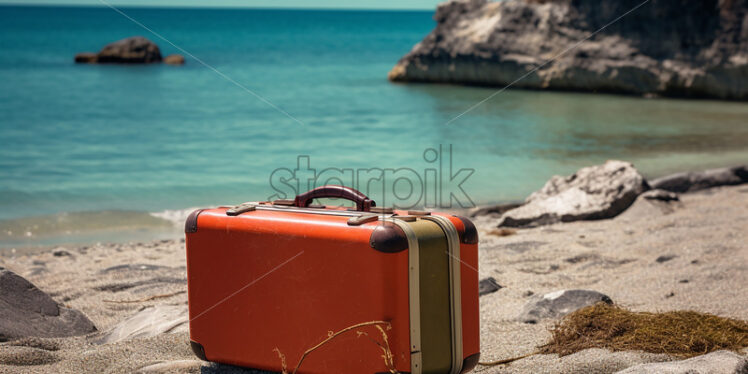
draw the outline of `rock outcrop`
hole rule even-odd
[[[164,62],[170,64],[184,64],[184,57],[180,55],[169,55],[166,59],[162,58],[160,50],[158,46],[147,38],[140,36],[136,36],[119,40],[106,45],[97,53],[86,52],[75,55],[75,63],[107,63],[138,64],[157,63]]]
[[[388,75],[394,81],[438,82],[498,86],[511,85],[518,88],[605,92],[635,94],[748,100],[748,0],[691,0],[687,1],[643,0],[510,0],[491,2],[484,0],[452,0],[439,5],[434,16],[437,27],[399,61]]]
[[[648,184],[631,163],[611,160],[602,165],[582,168],[574,174],[567,177],[555,176],[548,181],[542,189],[530,195],[523,206],[508,211],[501,216],[499,227],[530,227],[563,222],[610,218],[619,214],[629,207],[641,193],[649,189]]]
[[[728,185],[735,185],[748,183],[748,166],[744,165],[735,167],[711,169],[698,172],[691,172],[679,173],[655,179],[650,183],[653,188],[679,193],[692,192],[713,187]]]
[[[542,319],[562,317],[584,307],[594,305],[601,302],[612,304],[612,300],[608,296],[596,291],[588,290],[562,290],[539,296],[535,296],[525,304],[517,319],[522,322],[527,323],[536,323]]]
[[[58,305],[50,296],[22,277],[4,268],[0,268],[0,341],[4,341],[28,337],[67,337],[87,334],[97,330],[92,322],[81,312]]]

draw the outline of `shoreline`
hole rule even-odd
[[[89,246],[99,244],[132,244],[169,239],[178,239],[183,236],[182,226],[185,219],[196,207],[181,209],[166,209],[153,212],[149,211],[108,210],[94,211],[68,212],[0,220],[0,224],[9,222],[13,223],[29,219],[46,220],[63,215],[80,216],[78,215],[117,213],[129,215],[134,214],[140,215],[148,219],[155,219],[164,221],[156,225],[146,225],[140,226],[137,222],[128,226],[113,226],[69,234],[62,232],[37,239],[37,244],[20,244],[0,241],[0,256],[7,256],[23,253],[38,253],[64,247]],[[505,200],[482,202],[471,208],[432,209],[458,214],[472,216],[479,212],[489,211],[497,207],[510,206],[523,203],[525,199],[509,199]],[[706,168],[719,168],[720,163],[716,161],[684,169],[675,166],[659,173],[641,173],[647,180],[651,180],[681,173],[702,171]],[[69,238],[86,237],[93,238],[86,240],[68,239]],[[735,167],[737,163],[725,167]],[[541,188],[542,184],[535,187]],[[111,240],[112,236],[117,239]]]

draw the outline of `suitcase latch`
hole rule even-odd
[[[393,218],[401,220],[407,222],[413,222],[417,220],[417,216],[411,215],[407,215],[405,216],[393,216]]]
[[[431,215],[431,212],[429,211],[417,210],[408,210],[407,214],[409,215],[418,216],[426,216]]]
[[[369,210],[369,212],[373,213],[384,214],[393,214],[394,212],[393,208],[389,207],[371,207]]]
[[[236,216],[246,212],[252,211],[256,210],[256,205],[251,203],[244,203],[242,204],[241,204],[226,210],[226,215],[231,216]]]
[[[354,217],[348,219],[347,224],[350,226],[356,226],[361,225],[365,223],[372,222],[378,220],[379,215],[373,214],[365,214],[367,215],[362,215]]]

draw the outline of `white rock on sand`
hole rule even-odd
[[[594,220],[614,217],[624,211],[636,200],[637,196],[649,188],[648,184],[630,162],[611,160],[603,164],[583,168],[569,176],[554,176],[539,190],[530,195],[526,200],[525,204],[504,213],[499,222],[499,226],[516,227],[528,227],[581,220]]]
[[[488,361],[528,354],[549,338],[548,329],[556,319],[540,320],[536,325],[518,322],[515,318],[532,294],[541,295],[564,289],[590,289],[606,294],[618,304],[636,311],[661,311],[690,309],[744,320],[748,319],[748,301],[744,291],[748,275],[748,185],[716,188],[680,196],[680,201],[666,202],[639,197],[626,212],[612,219],[555,224],[531,229],[518,229],[515,235],[501,236],[488,234],[495,230],[496,218],[483,216],[474,218],[480,233],[480,278],[493,277],[503,288],[480,297],[482,359]],[[184,243],[178,239],[148,243],[111,244],[65,249],[74,256],[54,256],[52,252],[1,258],[0,265],[24,276],[59,302],[84,313],[102,332],[83,337],[29,340],[0,344],[0,372],[29,373],[129,373],[145,370],[160,372],[254,372],[224,365],[198,364],[190,348],[186,332],[161,334],[150,337],[136,337],[108,344],[96,344],[106,333],[151,305],[185,308],[186,294]],[[637,352],[610,352],[598,349],[590,349],[566,356],[546,355],[533,356],[502,366],[477,368],[480,373],[611,373],[644,363],[674,361],[673,357]]]
[[[612,304],[613,302],[608,296],[593,290],[562,290],[556,291],[542,295],[533,296],[522,309],[517,318],[520,322],[529,323],[536,323],[542,319],[562,317],[584,307],[594,305],[600,302]]]

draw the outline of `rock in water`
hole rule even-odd
[[[164,63],[172,65],[182,65],[186,62],[184,56],[177,54],[173,54],[165,57],[163,61]]]
[[[389,79],[396,81],[418,81],[503,86],[513,83],[513,87],[524,88],[624,93],[646,95],[701,97],[748,100],[748,45],[747,30],[748,0],[660,1],[620,0],[521,0],[492,1],[482,0],[452,0],[439,5],[434,16],[437,27],[399,61],[389,74]]]
[[[744,374],[748,373],[748,359],[735,353],[722,350],[680,361],[641,364],[633,366],[618,372],[615,374]]]
[[[631,163],[620,161],[607,161],[606,164],[582,168],[574,174],[567,177],[555,176],[548,181],[542,189],[529,196],[525,204],[518,208],[508,211],[501,217],[499,226],[514,227],[529,227],[562,222],[610,218],[620,214],[636,200],[637,196],[649,188],[648,184]]]
[[[604,302],[612,305],[612,301],[608,296],[596,291],[586,290],[562,290],[540,296],[536,296],[526,303],[522,310],[517,318],[520,321],[526,323],[536,323],[541,319],[562,317],[584,307],[593,305],[599,302]]]
[[[162,58],[159,47],[151,41],[141,36],[136,36],[123,39],[106,45],[99,53],[94,56],[90,53],[81,53],[75,56],[76,63],[150,63],[161,62]]]
[[[120,40],[106,45],[98,54],[98,62],[103,63],[149,63],[162,61],[162,57],[159,48],[156,44],[145,38],[140,36],[136,36]]]
[[[135,338],[141,338],[154,336],[165,333],[171,333],[184,332],[188,331],[188,307],[185,305],[157,305],[157,306],[145,308],[117,325],[105,334],[99,341],[99,343],[112,343]]]
[[[83,335],[97,330],[92,322],[84,315],[78,311],[59,306],[52,298],[25,279],[6,269],[0,267],[0,341],[4,341],[26,337],[63,337]]]
[[[735,185],[748,183],[748,165],[734,167],[713,169],[697,172],[691,172],[679,173],[655,179],[651,182],[652,188],[661,189],[667,191],[680,193],[691,192],[713,187],[728,185]]]
[[[78,63],[96,63],[98,58],[96,53],[86,52],[82,53],[80,53],[76,54],[75,58],[75,62]]]

